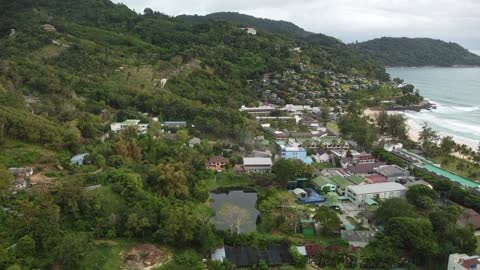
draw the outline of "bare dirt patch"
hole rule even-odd
[[[170,255],[169,251],[164,247],[158,247],[154,245],[150,244],[140,244],[124,252],[123,255],[126,267],[129,269],[139,269],[146,270],[155,268],[160,266],[165,263],[169,259]]]

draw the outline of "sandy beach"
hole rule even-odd
[[[409,118],[406,115],[406,123],[408,127],[408,134],[409,138],[413,141],[418,142],[419,136],[422,130],[422,124],[418,123],[414,120]],[[464,144],[473,149],[476,150],[478,146],[478,142],[477,141],[459,137],[451,134],[447,134],[443,132],[437,132],[442,137],[448,136],[452,136],[454,140],[457,144]],[[376,120],[377,116],[380,111],[367,108],[369,109],[364,110],[364,114],[372,119]],[[387,111],[388,114],[403,114],[403,112],[399,111]]]

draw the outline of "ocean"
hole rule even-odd
[[[434,67],[402,68],[388,68],[387,71],[392,78],[397,77],[402,79],[407,83],[413,84],[427,100],[437,105],[437,109],[431,111],[413,112],[408,111],[404,113],[412,130],[419,131],[425,121],[436,131],[442,136],[453,136],[457,143],[465,144],[476,150],[480,141],[480,68],[466,67],[454,67],[450,68]]]

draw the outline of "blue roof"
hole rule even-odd
[[[303,204],[315,204],[325,202],[326,199],[318,193],[312,189],[308,188],[304,190],[311,195],[307,197],[302,197],[298,198],[299,202]]]
[[[71,158],[71,162],[74,163],[81,161],[83,162],[84,158],[90,154],[88,153],[84,153],[76,155]]]

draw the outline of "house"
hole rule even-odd
[[[28,180],[33,174],[33,168],[29,167],[24,167],[26,168],[9,168],[8,170],[11,174],[15,176],[14,185],[14,193],[15,193],[20,190],[27,188],[27,184]]]
[[[56,30],[55,26],[54,26],[50,24],[44,24],[43,26],[42,24],[42,29],[46,32],[55,32]]]
[[[298,144],[289,144],[287,145],[280,145],[280,154],[281,158],[288,159],[297,159],[301,160],[306,164],[310,164],[313,162],[311,158],[307,156],[307,152],[306,151],[303,147],[299,147]]]
[[[447,270],[479,270],[480,268],[480,257],[476,255],[471,256],[464,254],[450,254],[448,264]]]
[[[228,159],[225,158],[221,156],[215,156],[210,158],[207,164],[207,168],[210,170],[214,171],[221,172],[225,169],[228,162]]]
[[[468,208],[464,208],[464,211],[462,215],[458,221],[458,224],[464,226],[472,226],[475,231],[479,230],[480,228],[480,214],[472,209]]]
[[[329,192],[330,191],[336,192],[337,186],[335,183],[326,177],[322,176],[318,176],[312,180],[313,187],[319,192],[323,192],[324,188],[329,188]]]
[[[319,150],[317,154],[312,156],[315,162],[320,163],[326,163],[330,162],[330,156],[327,152],[323,150]]]
[[[162,127],[174,129],[177,129],[186,128],[187,124],[185,121],[166,121],[162,123]]]
[[[396,165],[384,165],[373,169],[378,174],[383,176],[386,177],[389,182],[395,182],[407,179],[408,178],[410,174],[408,170],[402,168]]]
[[[370,175],[376,173],[375,168],[386,165],[386,163],[384,162],[374,162],[376,163],[357,164],[348,166],[346,169],[347,169],[347,171],[354,175],[365,176]]]
[[[272,166],[272,161],[270,158],[250,157],[244,157],[243,160],[244,168],[245,172],[250,173],[267,173],[271,172]]]
[[[376,160],[373,156],[372,154],[364,152],[363,152],[359,154],[357,158],[358,158],[357,161],[358,164],[371,164],[376,162]]]
[[[136,129],[138,134],[146,134],[148,130],[148,124],[140,124],[140,120],[134,119],[130,119],[123,122],[116,122],[111,124],[110,126],[113,133],[120,133],[129,128],[134,128]]]
[[[84,153],[76,155],[71,158],[70,163],[72,165],[79,165],[79,166],[83,165],[86,157],[89,156],[89,153]]]
[[[350,246],[356,247],[360,247],[362,248],[366,246],[370,240],[374,238],[375,234],[373,231],[367,230],[342,230],[341,233],[341,238],[348,242]]]
[[[293,258],[290,252],[290,247],[284,244],[282,245],[272,245],[265,248],[261,248],[246,246],[239,246],[233,247],[229,246],[225,246],[216,250],[212,253],[211,258],[214,261],[222,261],[227,260],[234,264],[237,267],[245,268],[246,267],[252,267],[258,265],[262,260],[270,266],[278,266],[293,263]]]
[[[404,197],[406,192],[407,188],[400,184],[395,182],[389,182],[385,183],[381,183],[365,185],[355,185],[347,186],[345,194],[350,203],[359,208],[365,204],[367,200],[377,199],[386,199],[398,197]]]
[[[190,147],[195,147],[193,146],[197,145],[201,144],[201,139],[195,137],[191,139],[190,139],[188,143]]]
[[[383,183],[388,182],[387,178],[381,175],[370,175],[365,177],[366,181],[366,183],[370,184]]]
[[[255,28],[248,26],[244,28],[241,28],[241,29],[246,31],[246,33],[251,35],[255,35],[257,34],[257,30]]]

